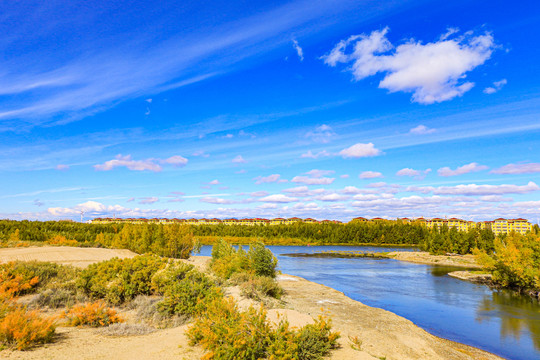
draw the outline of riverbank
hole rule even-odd
[[[312,321],[312,318],[324,313],[332,318],[333,330],[341,332],[340,348],[331,352],[329,358],[334,360],[351,359],[432,359],[436,360],[451,359],[463,360],[476,359],[501,359],[496,356],[475,348],[442,339],[428,333],[408,320],[385,310],[370,307],[353,300],[336,290],[295,276],[283,274],[278,277],[279,282],[286,292],[281,301],[270,301],[269,319],[276,321],[279,316],[286,316],[293,326],[302,326]],[[98,329],[59,327],[57,341],[27,352],[1,350],[0,358],[15,359],[100,359],[104,358],[129,359],[200,359],[204,352],[199,347],[190,347],[184,332],[190,325],[183,325],[175,328],[154,330],[151,334],[126,336],[108,336]],[[57,247],[43,253],[47,260],[61,263],[65,261],[68,253],[71,257],[70,262],[76,259],[81,266],[97,259],[90,260],[84,255],[91,256],[93,249],[63,248],[59,253]],[[257,302],[244,298],[236,287],[227,287],[225,292],[236,299],[242,308],[250,305],[259,306]],[[184,261],[195,265],[202,270],[206,270],[210,257],[196,256]],[[130,309],[120,309],[121,313],[127,320],[128,324],[136,322]],[[26,248],[25,250],[35,255],[36,249]],[[359,339],[354,344],[356,350],[352,347],[351,338]]]
[[[386,254],[386,257],[398,260],[430,265],[437,265],[459,267],[473,269],[480,269],[483,267],[477,263],[474,255],[432,255],[427,252],[391,252]]]

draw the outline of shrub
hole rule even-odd
[[[75,305],[64,313],[63,317],[67,319],[68,325],[75,326],[87,325],[93,327],[107,326],[114,323],[122,322],[123,320],[117,315],[116,311],[107,307],[103,301],[98,301],[93,303],[89,303],[84,305],[80,304]]]
[[[184,315],[177,315],[171,316],[168,314],[159,312],[158,307],[158,303],[162,300],[159,298],[149,296],[139,295],[130,304],[130,308],[136,310],[136,317],[138,320],[159,328],[175,327],[183,325],[189,320],[189,317]]]
[[[0,265],[0,293],[7,294],[14,296],[35,292],[39,288],[74,288],[75,279],[80,270],[74,268],[69,266],[65,266],[52,263],[31,261],[33,262],[13,262]]]
[[[158,310],[162,313],[170,315],[180,314],[190,316],[196,315],[205,309],[207,303],[211,300],[222,296],[221,290],[204,274],[196,270],[192,270],[180,281],[174,283],[167,288],[163,300],[158,305]]]
[[[51,342],[55,332],[55,327],[52,319],[46,319],[41,317],[37,311],[27,311],[23,308],[18,306],[3,304],[4,309],[0,313],[4,312],[0,324],[0,343],[4,346],[11,346],[19,350],[25,350],[37,344]],[[10,307],[9,311],[5,311],[6,306]]]
[[[309,324],[299,329],[291,328],[287,320],[283,320],[271,327],[266,318],[266,312],[263,307],[257,310],[251,307],[245,311],[239,311],[233,299],[227,299],[217,299],[210,303],[206,310],[188,330],[187,334],[192,345],[199,344],[208,351],[204,358],[217,360],[226,359],[255,359],[266,358],[276,360],[313,360],[320,359],[332,349],[336,347],[339,334],[331,331],[331,321],[321,316],[313,324]]]
[[[77,287],[92,298],[99,298],[104,299],[113,304],[117,305],[129,300],[140,294],[145,295],[151,294],[151,280],[153,276],[157,271],[166,267],[169,261],[154,255],[141,255],[130,259],[120,259],[116,258],[91,265],[86,269],[82,271],[77,282]]]
[[[280,299],[283,293],[283,290],[280,286],[275,279],[265,276],[250,276],[247,280],[240,284],[240,287],[243,295],[251,299],[260,300],[264,297],[268,296],[273,298]]]
[[[151,288],[154,293],[162,295],[174,284],[182,280],[187,276],[185,275],[195,267],[192,265],[181,262],[175,262],[167,265],[165,268],[158,271],[152,276],[151,281]]]
[[[199,344],[210,351],[204,358],[209,359],[258,359],[266,357],[266,350],[268,346],[270,327],[266,320],[266,311],[261,307],[258,311],[251,306],[246,312],[240,312],[232,299],[219,299],[210,303],[205,312],[187,332],[191,345]]]
[[[88,300],[84,295],[75,293],[68,289],[61,289],[47,289],[41,292],[30,302],[29,306],[34,307],[47,307],[55,309],[63,307],[70,307],[79,302]]]
[[[79,246],[79,242],[77,240],[69,239],[62,235],[55,235],[55,236],[47,240],[47,243],[51,245],[62,246]]]
[[[276,276],[275,269],[277,265],[277,260],[270,250],[265,247],[263,243],[257,242],[250,245],[248,253],[249,262],[250,268],[254,271],[256,275],[261,276],[274,277]]]
[[[301,328],[295,335],[295,342],[298,346],[297,355],[298,353],[298,359],[320,359],[329,352],[329,351],[337,346],[337,339],[340,337],[338,333],[331,333],[331,321],[320,315],[314,324],[308,324]]]
[[[240,245],[236,251],[235,248],[222,239],[212,247],[212,259],[211,266],[214,272],[219,276],[225,279],[229,279],[233,274],[241,272],[248,272],[260,276],[275,277],[276,273],[277,260],[269,249],[265,248],[264,244],[260,242],[251,244],[247,253]]]

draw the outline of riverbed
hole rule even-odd
[[[391,259],[381,259],[357,258],[352,259],[334,258],[301,258],[282,256],[287,253],[306,253],[322,251],[342,251],[346,250],[372,252],[411,251],[411,249],[404,248],[309,246],[268,246],[279,259],[279,269],[284,273],[295,275],[331,287],[344,293],[348,296],[367,305],[384,309],[405,317],[434,335],[480,348],[509,359],[527,360],[540,358],[540,306],[536,300],[507,291],[490,289],[489,287],[459,280],[446,275],[457,268],[410,263]],[[211,255],[211,246],[204,246],[200,255]]]

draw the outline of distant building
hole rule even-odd
[[[355,217],[349,222],[393,222],[419,224],[426,226],[428,228],[439,228],[446,226],[449,228],[454,228],[459,231],[466,231],[475,228],[492,230],[496,235],[507,234],[513,231],[522,234],[532,231],[533,225],[526,220],[521,218],[515,219],[508,219],[500,218],[490,221],[475,222],[456,218],[445,219],[439,218],[426,219],[421,217],[419,218],[399,218],[395,220],[391,220],[379,217],[369,219],[362,217]],[[297,217],[287,218],[281,218],[268,219],[260,218],[251,218],[237,219],[233,218],[225,219],[219,219],[215,218],[209,219],[204,218],[198,219],[193,218],[189,219],[178,219],[154,218],[150,219],[140,218],[95,218],[88,223],[96,224],[119,223],[127,223],[140,224],[147,223],[170,224],[178,223],[190,225],[243,225],[247,226],[280,225],[288,225],[300,222],[306,223],[343,224],[342,222],[335,220],[325,220],[319,221],[315,219],[311,218],[302,219]]]

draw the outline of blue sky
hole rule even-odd
[[[159,2],[93,2],[27,1],[1,3],[0,7],[0,219],[75,219],[111,216],[124,217],[305,217],[346,220],[356,217],[459,217],[476,221],[500,217],[525,217],[536,223],[540,217],[540,51],[538,47],[540,6],[536,1],[343,1]]]

